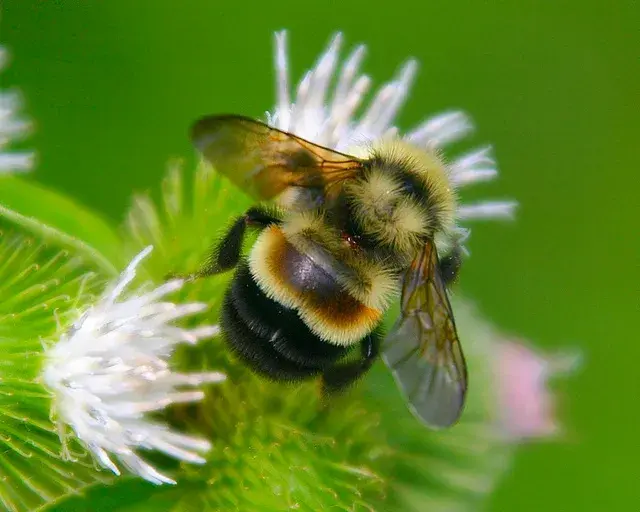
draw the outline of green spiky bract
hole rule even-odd
[[[40,242],[31,237],[4,229],[0,235],[0,475],[0,504],[4,509],[14,511],[33,510],[66,494],[76,492],[96,481],[104,481],[107,475],[95,471],[91,460],[84,457],[80,448],[70,439],[68,449],[70,454],[77,453],[77,460],[72,463],[61,458],[62,446],[56,427],[50,418],[51,396],[39,383],[39,374],[42,361],[43,343],[57,331],[57,322],[67,322],[68,316],[80,305],[90,302],[94,294],[100,290],[98,276],[83,259],[57,247]]]
[[[22,383],[8,402],[3,398],[1,414],[10,411],[17,428],[24,425],[23,444],[47,443],[47,450],[25,456],[15,447],[0,470],[3,476],[46,460],[65,469],[39,465],[37,481],[53,490],[44,495],[24,486],[9,490],[9,483],[0,488],[0,500],[13,499],[12,510],[33,510],[25,497],[37,494],[41,510],[249,511],[316,510],[441,511],[475,510],[493,488],[511,453],[494,429],[494,396],[490,362],[494,333],[463,300],[454,300],[454,308],[471,375],[468,405],[460,423],[448,431],[429,431],[411,416],[390,375],[380,361],[354,389],[338,397],[322,398],[317,381],[296,385],[273,383],[254,375],[230,355],[221,336],[175,352],[173,363],[177,370],[214,370],[226,372],[228,381],[208,387],[206,398],[201,404],[172,408],[164,418],[176,428],[209,437],[214,445],[204,466],[179,465],[158,456],[152,460],[178,480],[178,486],[155,487],[132,476],[116,478],[80,462],[70,463],[59,460],[61,446],[48,415],[50,406],[47,392],[38,384],[37,363],[42,350],[39,339],[57,331],[53,313],[44,309],[26,327],[4,345],[14,355],[15,367],[4,355],[3,376],[21,374]],[[92,271],[101,278],[109,277],[109,263],[121,270],[123,262],[151,243],[155,250],[143,265],[149,279],[159,284],[170,274],[190,273],[199,267],[213,243],[235,217],[251,204],[247,197],[206,166],[199,166],[192,179],[185,179],[179,165],[171,165],[156,202],[146,195],[136,197],[118,239],[122,245],[118,253],[109,243],[109,255],[96,248],[106,241],[97,238],[78,245],[82,238],[78,231],[64,233],[64,222],[58,221],[52,234],[35,228],[49,219],[48,209],[29,213],[30,225],[12,210],[3,217],[57,246],[69,260],[76,250],[88,269],[74,273],[51,266],[49,275],[69,287],[68,297],[78,296],[82,276]],[[230,278],[228,274],[190,282],[173,300],[203,301],[211,305],[208,313],[196,321],[216,323],[222,296]],[[1,312],[7,316],[22,308],[14,299],[20,290],[14,289]],[[49,325],[41,334],[35,335],[35,325]],[[35,293],[35,303],[52,303]],[[76,481],[60,475],[75,470]],[[33,364],[20,357],[33,352]],[[18,370],[21,365],[31,364],[29,372]],[[0,266],[4,265],[6,254],[1,252]],[[2,431],[3,439],[13,435]]]

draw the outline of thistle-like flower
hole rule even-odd
[[[148,292],[138,292],[123,300],[121,295],[136,275],[136,268],[153,248],[148,247],[133,259],[117,281],[94,306],[87,310],[59,340],[47,350],[43,381],[53,394],[53,412],[64,446],[69,426],[79,441],[94,455],[99,464],[119,475],[120,471],[111,458],[116,458],[133,473],[155,484],[176,482],[159,472],[138,454],[139,449],[156,450],[183,461],[199,464],[206,462],[201,454],[211,449],[207,440],[175,432],[166,425],[151,419],[147,414],[162,410],[172,404],[195,402],[203,399],[204,393],[198,389],[181,390],[226,379],[224,375],[217,372],[180,374],[171,369],[169,359],[176,345],[183,343],[195,344],[198,340],[215,335],[218,328],[208,326],[186,329],[171,325],[175,321],[206,309],[203,303],[176,304],[160,300],[165,296],[180,289],[184,281],[172,280]]]
[[[288,131],[317,144],[347,153],[352,146],[399,134],[394,120],[407,98],[418,66],[415,60],[407,61],[392,81],[381,86],[371,103],[359,117],[355,115],[371,85],[371,79],[359,71],[366,49],[364,45],[357,46],[343,63],[340,71],[336,74],[342,37],[340,33],[336,34],[313,68],[306,73],[297,88],[294,101],[291,101],[288,72],[286,31],[276,33],[276,71],[277,101],[274,111],[266,113],[269,124],[282,130]],[[401,137],[415,145],[439,150],[469,134],[473,128],[471,121],[462,111],[447,111],[428,119]],[[450,182],[455,188],[493,179],[498,174],[489,146],[472,151],[455,159],[448,164]],[[469,220],[487,218],[512,218],[516,203],[512,201],[488,201],[475,204],[459,205],[455,214],[458,220]],[[465,230],[459,228],[461,238],[465,237]]]
[[[0,174],[16,172],[22,172],[30,170],[33,165],[33,154],[30,152],[4,152],[5,148],[13,141],[23,137],[29,129],[29,123],[17,117],[17,112],[20,106],[20,95],[16,92],[0,92]],[[8,57],[6,50],[0,46],[0,72],[4,68]]]

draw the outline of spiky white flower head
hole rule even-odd
[[[16,92],[0,92],[0,174],[27,171],[31,169],[33,165],[33,154],[30,152],[5,152],[5,148],[10,144],[12,140],[16,140],[24,136],[29,128],[29,123],[17,117],[17,112],[20,106],[20,95]],[[4,68],[8,57],[6,50],[0,46],[0,72]]]
[[[139,449],[156,450],[183,461],[199,464],[206,462],[202,455],[211,448],[207,440],[175,432],[166,425],[150,419],[148,413],[162,410],[172,404],[201,401],[205,393],[196,386],[225,380],[225,375],[216,372],[184,374],[172,371],[169,360],[175,346],[183,343],[194,344],[200,339],[217,335],[218,327],[203,326],[193,329],[186,329],[171,325],[174,321],[204,310],[207,305],[200,303],[176,304],[160,300],[168,294],[180,290],[183,280],[172,280],[148,292],[139,291],[123,299],[124,290],[135,277],[137,265],[153,250],[150,245],[134,258],[115,283],[94,306],[87,310],[59,340],[46,351],[46,361],[43,371],[43,380],[53,394],[53,412],[64,446],[69,426],[79,441],[94,455],[99,464],[119,475],[120,471],[111,458],[114,457],[131,472],[155,484],[176,482],[155,469],[137,454]]]
[[[342,36],[340,32],[336,34],[313,68],[305,73],[297,88],[294,101],[291,100],[289,82],[286,31],[276,33],[277,103],[273,112],[267,112],[267,121],[273,126],[292,133],[320,145],[340,151],[346,151],[356,145],[399,134],[393,123],[400,109],[406,101],[418,66],[416,60],[409,60],[402,66],[394,79],[380,87],[373,100],[360,116],[355,115],[371,85],[370,77],[360,74],[360,66],[366,50],[364,45],[357,46],[347,57],[337,73]],[[440,149],[465,137],[473,130],[472,121],[461,111],[448,111],[427,119],[402,137],[415,145],[433,149]],[[483,147],[456,158],[448,164],[451,183],[455,188],[493,179],[498,175],[490,147]],[[460,205],[457,209],[457,220],[512,217],[516,204],[512,201],[488,201],[475,204]],[[464,229],[459,235],[464,238]]]

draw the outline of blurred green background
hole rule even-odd
[[[288,27],[294,79],[312,63],[335,30],[344,30],[348,45],[363,42],[370,48],[364,69],[379,83],[388,78],[409,54],[419,58],[422,68],[410,100],[398,123],[407,129],[430,113],[453,107],[464,107],[478,123],[475,142],[493,142],[502,172],[499,181],[464,192],[464,199],[515,197],[520,203],[517,223],[476,225],[470,246],[473,254],[462,275],[462,288],[497,325],[544,348],[580,347],[585,355],[582,371],[557,386],[565,435],[558,441],[524,447],[493,499],[490,510],[542,511],[636,510],[640,500],[638,461],[640,424],[636,398],[640,385],[638,336],[632,326],[639,316],[640,243],[636,228],[640,213],[638,184],[640,8],[636,1],[467,1],[421,0],[312,2],[218,2],[211,0],[98,1],[4,0],[1,13],[0,40],[13,53],[13,63],[2,76],[2,87],[19,86],[25,94],[27,112],[36,122],[36,131],[27,144],[38,150],[39,164],[34,179],[70,194],[115,220],[121,219],[132,191],[156,187],[171,156],[196,161],[186,135],[189,123],[204,113],[237,112],[259,117],[273,105],[272,32]]]

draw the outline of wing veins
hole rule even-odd
[[[401,344],[401,351],[392,347],[384,350],[390,354],[385,360],[391,368],[398,384],[410,403],[412,412],[427,424],[439,427],[448,426],[457,420],[462,410],[466,393],[467,379],[466,366],[457,334],[451,306],[444,283],[439,274],[439,263],[434,241],[428,241],[409,267],[403,283],[401,303],[402,307],[401,316],[390,335],[394,342]],[[400,359],[391,356],[394,352],[403,354]],[[405,345],[412,347],[407,352]],[[412,325],[407,322],[418,322]]]
[[[364,168],[364,160],[319,145],[261,122],[243,116],[231,115],[215,115],[205,117],[194,123],[191,133],[194,144],[214,167],[259,200],[277,200],[278,196],[288,188],[293,187],[320,189],[326,194],[329,189],[335,194],[335,188],[357,175],[358,171]],[[316,206],[314,202],[306,206],[312,208]]]

